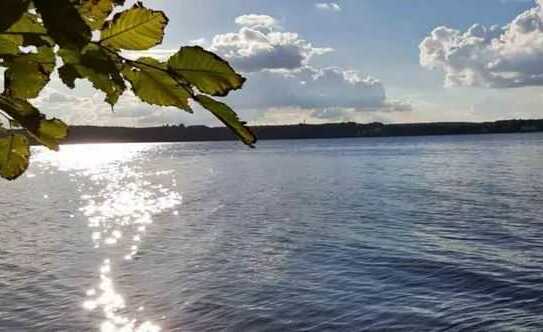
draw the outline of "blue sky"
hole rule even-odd
[[[543,67],[543,11],[535,0],[339,0],[333,1],[313,0],[154,0],[143,2],[147,7],[165,10],[170,18],[165,43],[150,54],[163,58],[184,44],[199,44],[220,54],[232,63],[250,79],[245,90],[228,98],[245,119],[254,124],[348,121],[416,122],[437,121],[474,121],[542,117],[543,92],[539,76]],[[158,109],[141,105],[130,95],[123,98],[115,114],[111,114],[99,94],[95,94],[83,83],[81,93],[68,90],[53,82],[48,93],[38,101],[42,107],[72,123],[113,124],[142,126],[176,123],[218,125],[211,117],[202,112],[192,116],[173,109]],[[95,115],[80,116],[73,112],[67,113],[68,106],[96,110]]]

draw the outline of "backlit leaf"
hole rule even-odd
[[[10,28],[14,23],[18,21],[23,14],[27,9],[29,5],[30,1],[26,0],[0,0],[0,32],[3,32]]]
[[[14,180],[24,173],[28,167],[29,163],[30,149],[28,140],[25,136],[18,134],[14,134],[0,138],[0,176],[9,180]]]
[[[68,134],[68,127],[65,123],[58,119],[41,119],[40,124],[37,135],[35,135],[40,143],[54,150],[58,150],[59,142],[67,138]]]
[[[222,122],[228,127],[247,145],[251,147],[256,143],[256,137],[251,130],[251,129],[245,126],[245,122],[240,121],[236,113],[227,105],[221,102],[219,102],[207,96],[203,95],[197,95],[195,98],[201,105],[212,113]]]
[[[143,101],[152,105],[167,106],[174,106],[190,112],[191,110],[188,101],[190,97],[189,91],[166,72],[166,65],[153,58],[141,58],[136,61],[142,64],[135,64],[123,70],[123,75],[131,84],[133,92]]]
[[[27,12],[14,24],[11,27],[8,32],[17,34],[23,38],[23,46],[53,46],[54,44],[53,40],[47,35],[47,31],[40,22],[36,14],[32,14]]]
[[[15,55],[20,53],[20,47],[33,45],[38,46],[48,45],[46,37],[42,35],[47,32],[38,21],[36,15],[26,13],[5,32],[11,33],[0,35],[0,55]]]
[[[91,39],[91,30],[81,17],[78,11],[73,4],[71,0],[34,0],[34,3],[43,20],[45,27],[52,39],[62,47],[71,48],[81,48],[88,44]]]
[[[19,53],[20,51],[19,47],[22,46],[23,40],[22,36],[10,35],[0,35],[0,56],[11,55],[15,55]]]
[[[31,104],[28,101],[10,96],[0,95],[0,109],[2,110],[17,122],[24,128],[40,143],[53,150],[58,150],[60,141],[66,138],[68,134],[68,126],[58,119],[53,119],[49,120],[42,114]]]
[[[240,89],[245,82],[245,78],[235,72],[233,68],[224,60],[213,53],[207,51],[200,47],[184,47],[169,59],[168,64],[169,69],[179,75],[188,82],[197,87],[200,92],[216,96],[225,96],[232,90]]]
[[[50,76],[55,66],[55,56],[53,50],[49,47],[39,47],[37,53],[22,54],[6,61],[4,65],[8,67],[4,74],[5,78],[5,94],[24,99],[28,99],[37,97],[42,89],[46,86],[50,79]]]
[[[166,15],[160,11],[154,11],[146,8],[138,2],[135,6],[129,9],[115,15],[112,21],[107,22],[101,33],[101,39],[100,43],[105,46],[117,49],[134,50],[146,50],[161,43],[164,36],[164,30],[168,22]]]
[[[79,11],[82,17],[85,21],[93,30],[97,30],[102,28],[106,19],[112,13],[114,4],[112,0],[83,0],[79,8]]]

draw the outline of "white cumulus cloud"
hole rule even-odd
[[[315,7],[320,10],[325,11],[340,12],[342,9],[340,5],[337,3],[332,2],[328,3],[319,3],[315,4]]]
[[[268,112],[277,112],[281,109],[296,110],[307,110],[303,113],[311,115],[313,120],[342,121],[360,112],[396,112],[411,111],[409,103],[389,100],[386,95],[385,87],[379,80],[355,70],[350,70],[334,66],[318,68],[311,63],[313,57],[334,51],[329,48],[317,48],[294,32],[285,32],[276,19],[265,15],[245,15],[237,18],[236,23],[241,26],[239,32],[216,35],[212,40],[211,49],[230,61],[236,69],[243,71],[249,77],[244,89],[229,96],[229,101],[238,109],[250,109]]]
[[[210,49],[219,53],[232,63],[238,70],[245,72],[257,72],[264,69],[294,69],[299,68],[307,64],[313,56],[327,53],[333,50],[329,48],[318,48],[300,37],[297,33],[281,31],[276,19],[266,15],[245,15],[237,18],[236,23],[241,26],[238,32],[216,35],[212,40]]]
[[[343,69],[338,67],[316,68],[308,66],[294,70],[268,70],[253,74],[249,78],[244,89],[230,98],[237,107],[255,109],[279,108],[284,107],[321,110],[334,109],[334,115],[341,109],[350,109],[358,112],[377,111],[410,111],[410,106],[405,103],[391,101],[387,99],[385,88],[380,81],[372,77],[363,75],[357,71]]]
[[[445,82],[447,86],[475,86],[495,88],[507,88],[543,85],[543,0],[536,0],[536,6],[520,14],[510,23],[503,27],[495,26],[487,27],[477,24],[464,32],[443,26],[435,28],[429,36],[423,40],[420,46],[420,62],[423,67],[443,70],[445,74]]]
[[[267,32],[273,29],[281,27],[280,26],[276,19],[272,17],[267,15],[250,14],[248,15],[243,15],[236,18],[235,23],[241,26],[250,27],[256,30]]]

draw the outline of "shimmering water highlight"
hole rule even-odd
[[[438,331],[539,331],[543,329],[543,220],[540,211],[543,201],[543,135],[539,134],[397,138],[262,142],[254,152],[233,142],[215,143],[147,144],[68,146],[57,154],[37,150],[33,167],[24,179],[2,187],[4,201],[0,202],[0,331],[379,331],[383,330]]]

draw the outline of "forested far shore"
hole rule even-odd
[[[505,120],[501,121],[475,123],[465,122],[421,123],[403,124],[389,124],[375,123],[363,124],[350,122],[346,123],[314,124],[283,125],[271,126],[256,126],[250,127],[260,140],[283,139],[306,139],[329,138],[413,136],[479,134],[536,132],[543,131],[543,120]],[[168,126],[139,128],[119,127],[77,126],[70,126],[70,134],[65,144],[89,143],[153,142],[217,141],[236,140],[235,136],[226,127],[188,126],[180,125],[176,126],[168,125]]]

